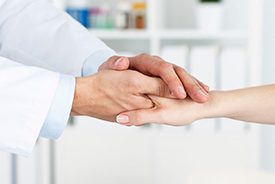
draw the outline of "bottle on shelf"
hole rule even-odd
[[[146,3],[144,2],[135,2],[132,7],[133,9],[133,20],[134,26],[132,26],[136,29],[145,29],[146,27]]]
[[[121,29],[129,29],[131,26],[131,10],[132,10],[130,2],[127,0],[121,0],[117,3],[115,19],[116,28]]]
[[[90,28],[97,28],[98,22],[98,17],[100,13],[100,8],[98,7],[92,7],[89,12],[90,13],[89,18],[90,24]]]
[[[66,3],[66,12],[69,14],[84,26],[88,28],[90,27],[89,14],[90,5],[90,1],[88,0],[67,0]]]
[[[98,11],[96,23],[95,28],[104,29],[109,29],[113,28],[113,24],[112,13],[110,5],[106,3],[104,3],[99,6]]]

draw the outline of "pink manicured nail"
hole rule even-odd
[[[118,115],[116,118],[116,122],[122,124],[129,123],[129,117],[126,115]]]

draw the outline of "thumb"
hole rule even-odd
[[[105,70],[127,70],[129,68],[130,62],[128,58],[126,57],[113,56],[100,66],[98,70],[100,71]]]
[[[160,121],[160,111],[159,111],[155,108],[151,108],[153,109],[145,109],[130,111],[119,114],[116,118],[117,123],[121,124],[122,125],[130,125],[139,126],[151,123],[156,123]]]

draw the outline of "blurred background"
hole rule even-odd
[[[152,125],[144,127],[124,127],[90,118],[81,117],[71,119],[68,127],[61,138],[57,141],[39,140],[32,156],[28,158],[20,157],[0,152],[0,184],[73,184],[77,183],[88,184],[186,184],[255,184],[275,184],[275,126],[248,124],[241,122],[224,119],[203,120],[186,127],[173,127]],[[51,0],[54,6],[69,14],[120,54],[128,56],[143,53],[159,55],[167,60],[183,67],[206,83],[210,85],[211,89],[225,90],[275,82],[274,68],[275,32],[275,0],[116,0]]]

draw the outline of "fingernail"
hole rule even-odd
[[[201,94],[203,96],[208,96],[208,95],[204,90],[200,89],[199,88],[198,93]]]
[[[181,86],[179,87],[178,88],[178,92],[184,95],[186,95],[186,93],[183,87]]]
[[[118,115],[116,118],[116,122],[122,124],[129,123],[129,117],[126,115]]]
[[[122,57],[120,58],[116,61],[115,60],[114,66],[119,66],[121,62],[124,58]]]

